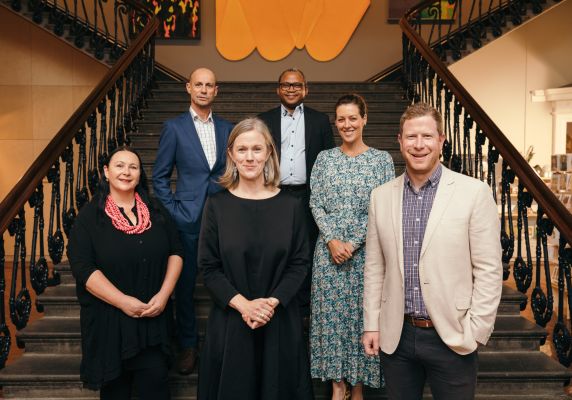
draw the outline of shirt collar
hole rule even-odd
[[[432,185],[430,186],[434,187],[439,184],[441,176],[442,176],[442,166],[439,162],[438,166],[428,179],[428,181],[424,183],[421,187],[422,188],[427,186],[428,185]],[[404,181],[405,185],[412,188],[411,182],[407,172],[404,175]]]
[[[304,110],[304,106],[303,103],[297,106],[292,114],[293,115],[297,113],[302,114],[303,114]],[[288,115],[289,113],[289,112],[281,103],[281,116],[284,117]]]
[[[204,121],[198,115],[193,109],[191,105],[189,108],[193,121],[197,121],[198,120],[202,122],[212,122],[213,121],[212,114],[212,110],[210,111],[208,116],[206,120]]]

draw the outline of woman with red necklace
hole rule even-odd
[[[100,390],[100,399],[130,399],[133,386],[139,399],[168,400],[170,396],[167,377],[170,351],[169,313],[166,308],[182,267],[183,250],[179,240],[177,230],[168,213],[159,203],[148,196],[146,188],[147,184],[139,155],[129,147],[119,147],[111,153],[104,167],[104,176],[97,194],[80,212],[70,235],[68,256],[77,285],[76,289],[81,308],[82,360],[80,370],[82,380],[87,388]]]

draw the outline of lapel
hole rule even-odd
[[[210,170],[210,168],[207,160],[197,132],[190,112],[187,112],[185,120],[186,122],[184,127],[185,131],[183,136],[189,138],[190,144],[191,149],[194,150],[197,155],[201,161],[202,165],[208,170]]]
[[[308,157],[310,153],[309,151],[311,135],[313,127],[312,125],[313,121],[311,116],[313,112],[304,105],[304,111],[303,115],[304,119],[304,127],[305,145],[305,149],[306,165],[309,165],[308,161]]]
[[[212,169],[214,170],[218,163],[224,163],[226,160],[226,146],[225,135],[221,126],[220,127],[220,122],[218,118],[213,114],[213,120],[215,132],[216,148],[216,159],[215,164]]]
[[[404,176],[403,174],[392,182],[392,196],[391,201],[392,213],[391,213],[396,246],[398,254],[399,266],[402,278],[402,282],[404,282],[403,240],[402,229],[402,208],[403,192]]]
[[[448,207],[455,188],[454,182],[455,183],[454,175],[446,168],[442,165],[442,176],[439,184],[428,220],[424,236],[420,253],[420,261],[423,256],[433,237],[445,212]]]
[[[281,105],[274,110],[276,111],[272,113],[270,120],[270,124],[269,128],[274,141],[277,152],[278,159],[280,163],[281,157]]]

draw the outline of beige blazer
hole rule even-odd
[[[477,343],[486,344],[492,332],[502,289],[502,270],[500,238],[500,224],[497,208],[488,185],[476,179],[459,174],[444,167],[428,221],[419,259],[419,272],[422,295],[430,317],[439,335],[446,345],[460,355],[469,354],[477,348]],[[400,339],[404,316],[404,278],[402,224],[402,204],[404,180],[401,176],[375,189],[371,195],[366,245],[366,258],[364,274],[364,331],[380,331],[380,349],[390,355],[396,350]]]

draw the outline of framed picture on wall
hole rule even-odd
[[[454,16],[455,6],[456,0],[440,0],[435,2],[424,10],[422,10],[419,16],[421,23],[433,23],[440,18],[441,23],[452,23]],[[389,4],[388,23],[398,23],[399,21],[409,9],[419,4],[419,0],[389,0]]]
[[[192,40],[193,41],[200,40],[200,28],[201,24],[200,11],[202,0],[141,0],[146,6],[154,10],[155,15],[160,19],[160,25],[157,32],[156,41],[163,44],[171,42],[176,42]]]

